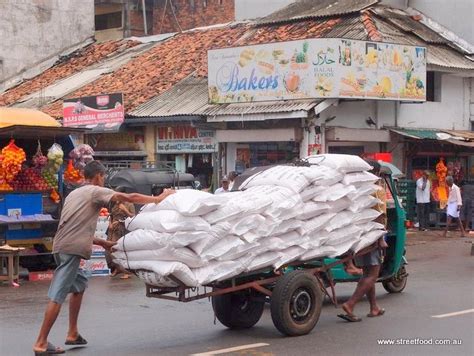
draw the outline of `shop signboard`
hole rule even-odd
[[[75,127],[88,128],[93,130],[93,132],[117,131],[124,120],[123,94],[119,93],[108,94],[69,99],[63,100],[63,125],[67,127]]]
[[[342,39],[311,39],[214,50],[208,51],[208,80],[209,102],[213,104],[266,101],[323,98],[346,98],[414,101],[426,101],[426,49],[422,47]]]
[[[217,143],[215,130],[210,130],[193,127],[190,125],[176,125],[178,126],[160,127],[157,128],[157,154],[164,154],[195,153],[210,153],[217,152],[218,147]]]

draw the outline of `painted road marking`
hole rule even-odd
[[[474,309],[469,309],[465,310],[456,312],[431,316],[434,318],[442,318],[456,316],[470,313],[474,313]]]
[[[190,356],[208,356],[224,354],[243,350],[256,348],[260,347],[269,346],[269,344],[265,343],[254,343],[256,344],[251,344],[245,345],[229,348],[211,351],[202,353],[193,354]]]

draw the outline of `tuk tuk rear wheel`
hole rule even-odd
[[[390,293],[399,293],[403,291],[405,289],[407,282],[408,275],[404,266],[402,266],[395,276],[387,280],[381,282],[385,290]]]
[[[212,297],[212,305],[216,318],[225,326],[231,329],[241,329],[253,327],[260,319],[264,311],[265,297],[251,290],[226,294]]]
[[[305,335],[312,331],[319,319],[322,307],[323,299],[323,293],[315,276],[303,271],[292,271],[279,279],[276,284],[272,292],[271,301],[271,317],[276,328],[284,335],[293,336]]]

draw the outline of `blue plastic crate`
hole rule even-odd
[[[21,215],[23,216],[27,215],[42,214],[43,208],[42,193],[8,193],[6,194],[0,194],[0,215],[8,215],[9,210],[13,209],[17,209],[21,210]]]

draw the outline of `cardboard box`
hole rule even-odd
[[[110,269],[108,269],[107,263],[105,259],[106,258],[92,258],[89,260],[81,260],[80,266],[86,273],[91,275],[92,276],[106,276],[110,275]]]
[[[49,271],[30,272],[29,272],[28,276],[28,280],[33,282],[40,281],[51,281],[53,277],[54,271],[52,270],[47,270]]]

